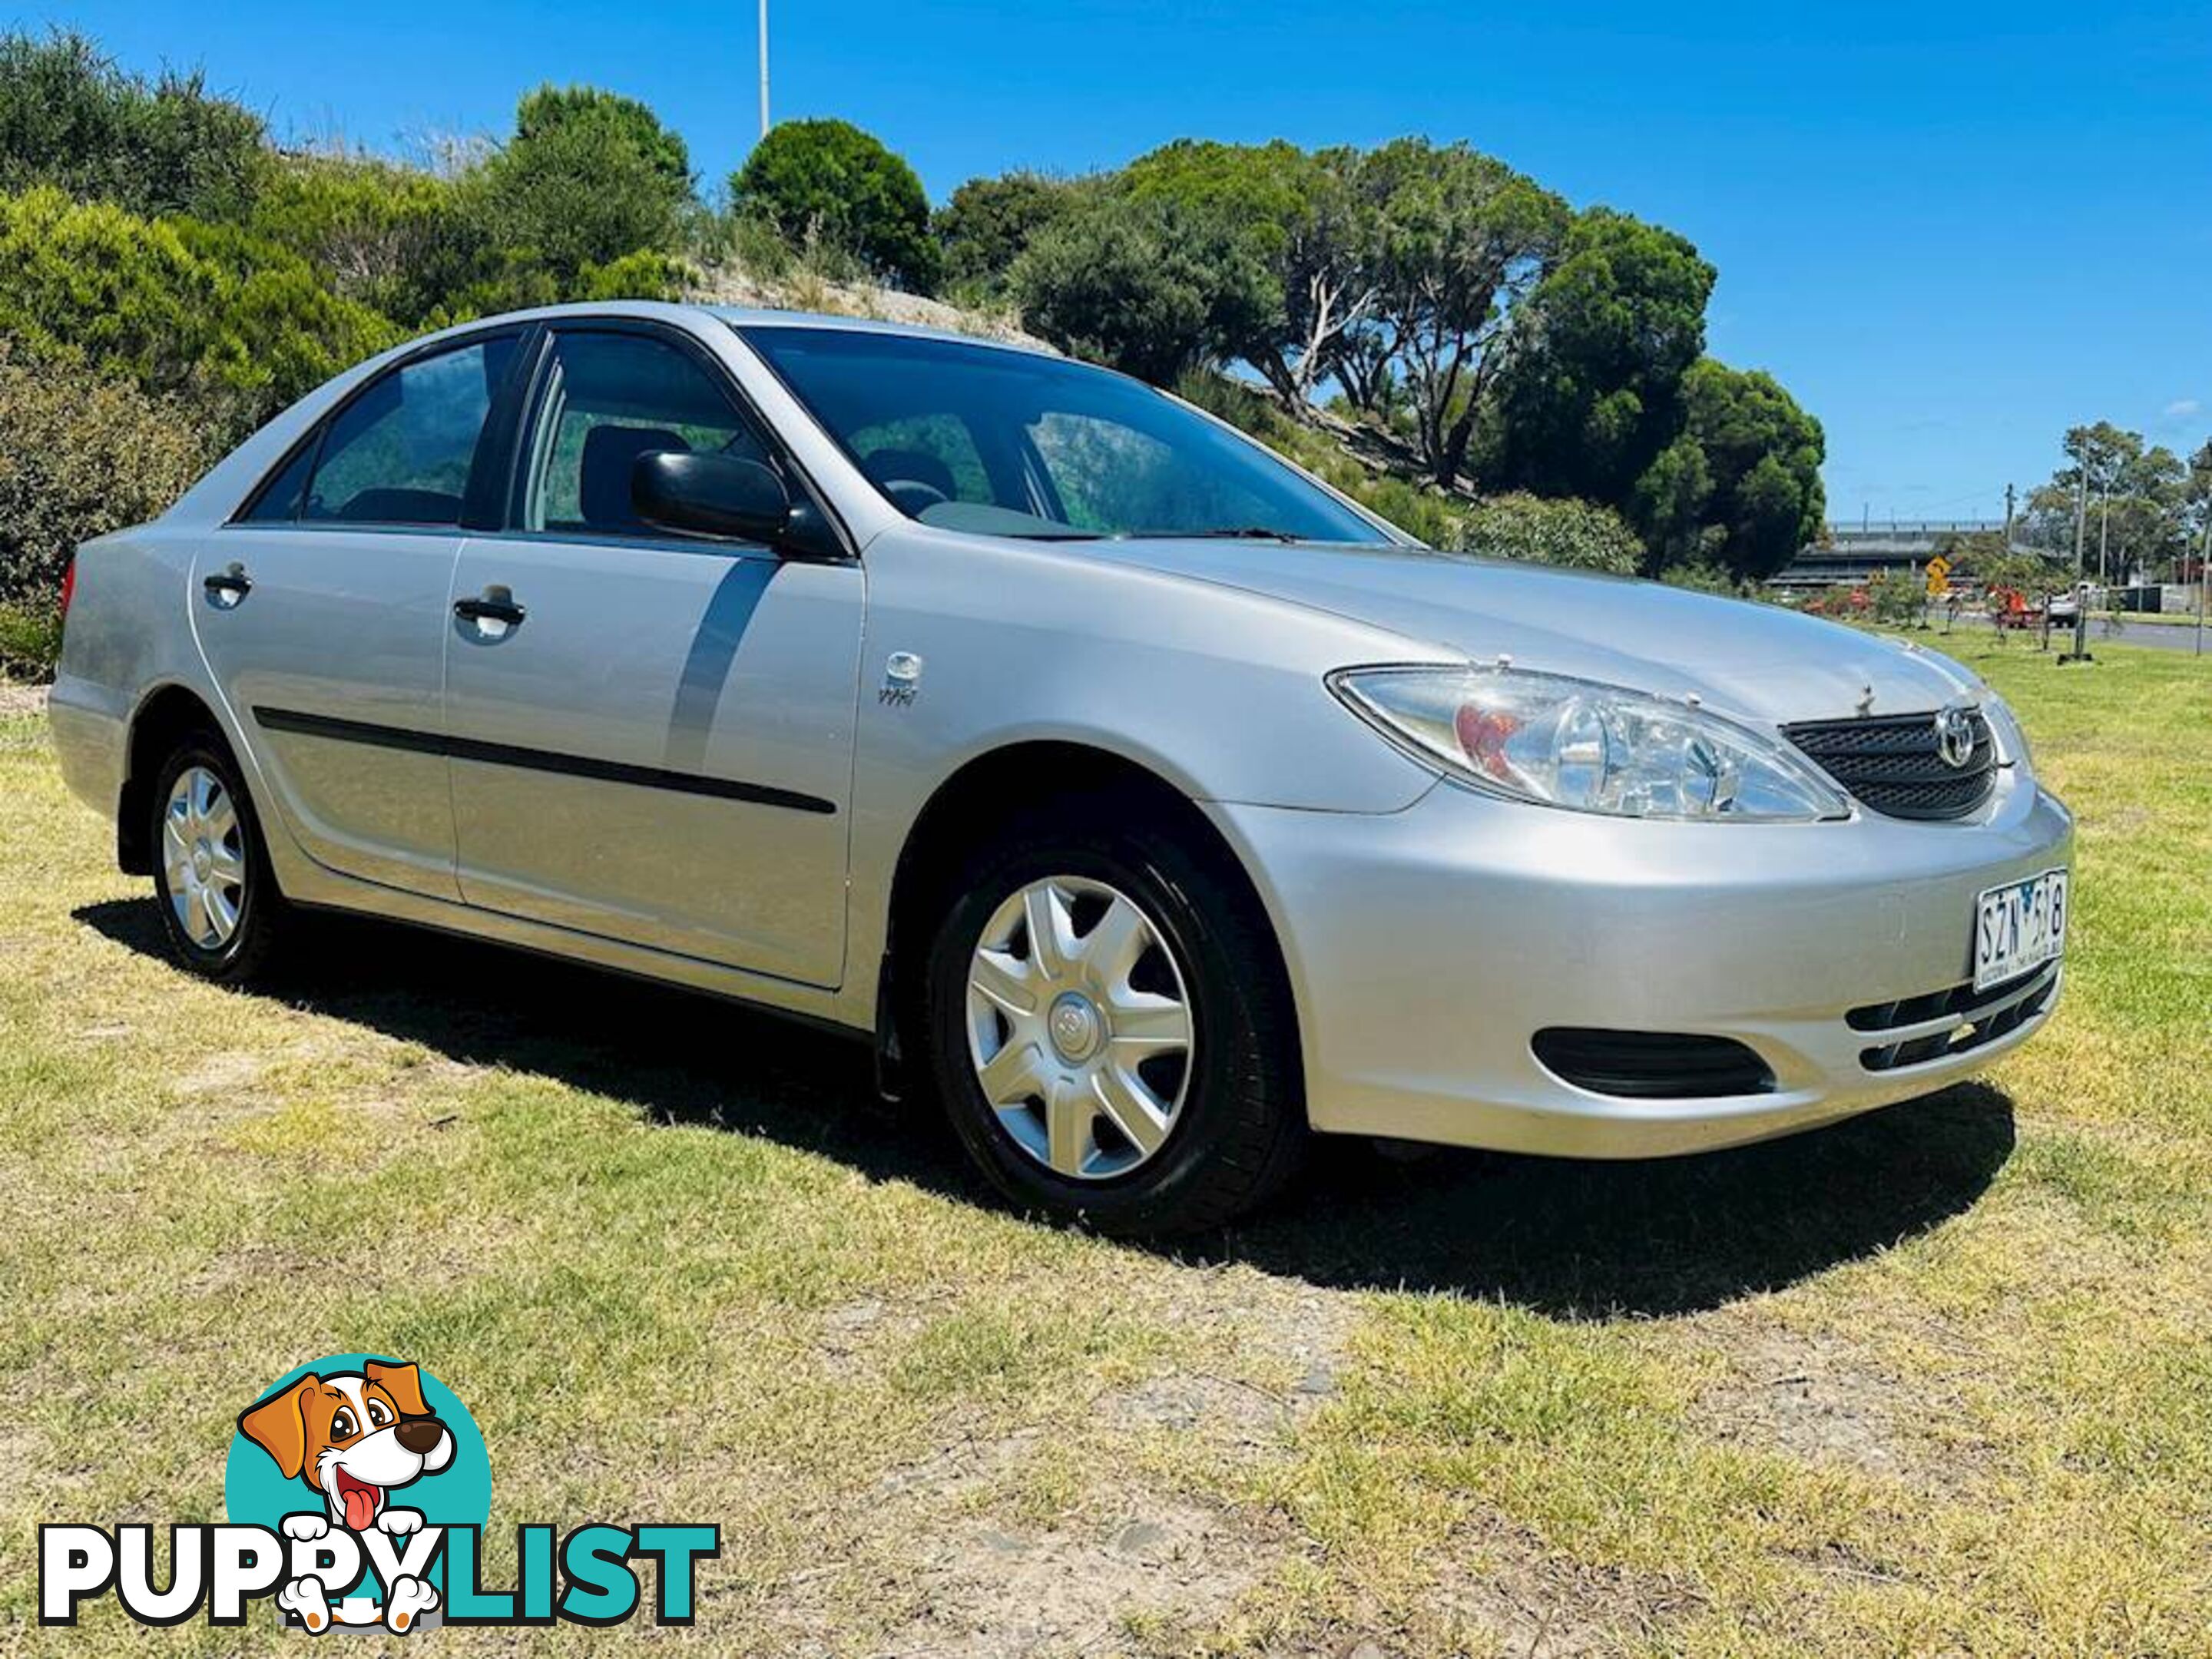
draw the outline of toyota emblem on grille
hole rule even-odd
[[[1942,761],[1953,769],[1963,769],[1969,763],[1974,750],[1974,735],[1971,720],[1965,710],[1950,707],[1940,712],[1936,718],[1935,727],[1937,752]]]

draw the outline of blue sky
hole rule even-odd
[[[2049,474],[2065,425],[2107,417],[2186,452],[2212,435],[2212,9],[2186,3],[1957,3],[1718,6],[1528,3],[1203,3],[1201,0],[772,1],[776,113],[852,118],[909,157],[938,201],[968,176],[1023,165],[1068,173],[1114,165],[1176,136],[1370,143],[1407,131],[1472,141],[1582,204],[1604,201],[1686,233],[1719,267],[1709,345],[1727,362],[1773,371],[1826,425],[1830,508],[1837,517],[1996,515],[2008,480],[2026,489]],[[12,21],[82,26],[133,67],[200,64],[216,85],[264,110],[282,134],[393,147],[427,131],[506,131],[518,94],[542,80],[593,82],[645,98],[684,135],[710,184],[740,161],[757,130],[755,15],[750,1],[418,1],[228,0],[192,7],[51,2]]]

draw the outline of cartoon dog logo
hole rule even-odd
[[[289,1480],[299,1480],[323,1499],[324,1512],[300,1511],[285,1515],[281,1529],[289,1538],[311,1540],[324,1536],[335,1523],[357,1534],[374,1529],[398,1537],[414,1532],[424,1523],[422,1511],[391,1504],[391,1492],[446,1468],[454,1456],[454,1437],[425,1402],[417,1365],[368,1358],[360,1372],[309,1373],[240,1414],[240,1431],[269,1455]],[[392,1586],[384,1608],[385,1620],[397,1632],[438,1605],[438,1591],[420,1579],[404,1578]],[[277,1602],[319,1633],[332,1623],[320,1580],[307,1577],[288,1583],[278,1593]]]

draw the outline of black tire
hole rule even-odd
[[[1242,877],[1210,849],[1197,851],[1140,807],[1103,800],[1073,803],[1013,823],[954,873],[927,957],[922,1010],[929,1072],[963,1144],[995,1187],[1018,1205],[1117,1237],[1168,1236],[1221,1226],[1276,1195],[1296,1174],[1308,1135],[1294,1014],[1265,917]],[[985,928],[1000,905],[1030,883],[1060,875],[1102,883],[1133,900],[1149,916],[1181,970],[1194,1029],[1194,1060],[1170,1135],[1152,1157],[1124,1174],[1097,1181],[1063,1176],[1025,1152],[1001,1122],[976,1076],[969,1047],[967,1006],[969,965]]]
[[[295,924],[295,914],[277,888],[256,809],[228,744],[214,731],[197,730],[184,734],[160,767],[150,797],[149,835],[156,906],[170,952],[179,964],[199,976],[223,984],[246,985],[268,977],[280,963]],[[164,834],[168,804],[178,781],[194,768],[204,769],[216,778],[234,809],[239,854],[246,872],[234,928],[222,942],[210,946],[193,936],[179,919],[168,872]]]

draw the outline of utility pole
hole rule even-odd
[[[2207,499],[2204,535],[2200,544],[2199,566],[2199,590],[2195,643],[2195,655],[2203,654],[2208,599],[2212,599],[2212,499]]]
[[[2083,573],[2086,525],[2087,466],[2086,458],[2081,465],[2077,483],[2077,505],[2075,544],[2075,568],[2078,580]]]
[[[2109,506],[2110,487],[2108,482],[2100,490],[2100,583],[2108,587],[2110,580],[2108,570],[2109,524]]]
[[[770,131],[769,94],[769,48],[768,0],[758,0],[758,40],[760,134],[763,139]]]
[[[2079,464],[2075,554],[2075,580],[2073,586],[2075,606],[2074,651],[2062,653],[2057,660],[2062,665],[2073,662],[2090,660],[2086,648],[2086,574],[2085,568],[2087,459],[2085,453]],[[2050,622],[2050,596],[2046,595],[2045,608],[2045,633],[2046,649]]]
[[[2008,483],[2005,489],[2004,537],[2005,550],[2008,554],[2011,551],[2015,514],[2015,490],[2014,485]]]

